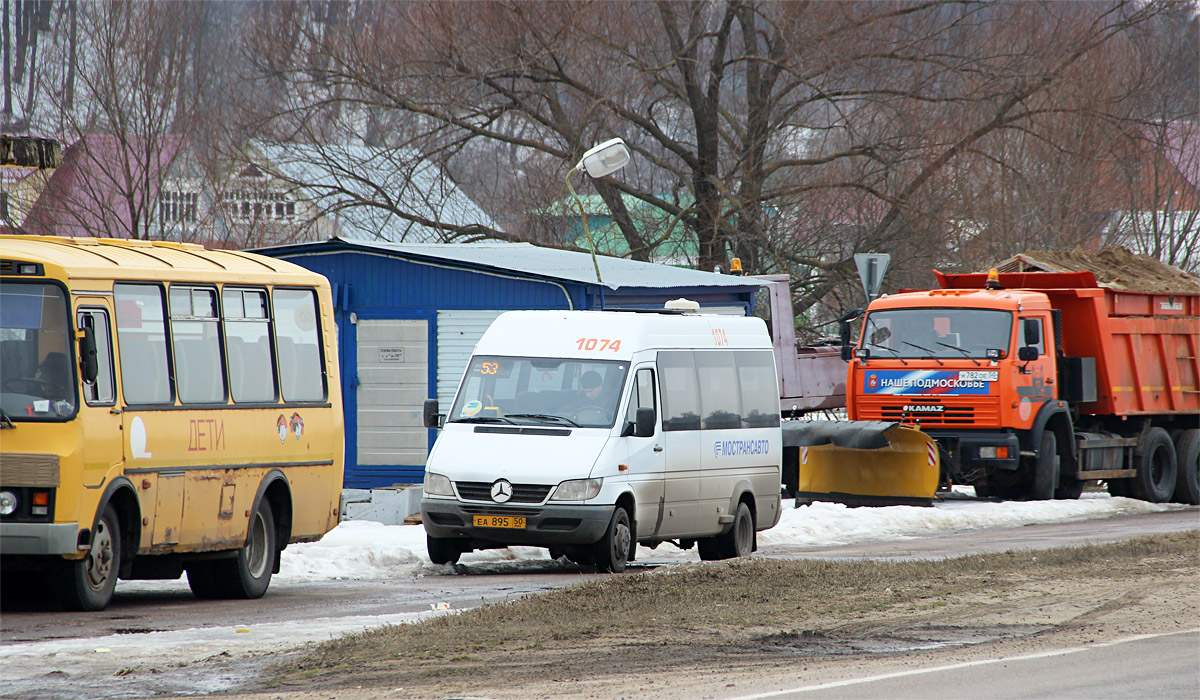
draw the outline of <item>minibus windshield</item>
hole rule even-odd
[[[76,408],[75,372],[71,360],[67,304],[64,291],[58,286],[42,283],[6,283],[0,289],[0,405],[6,418],[12,421],[31,420],[64,420],[74,415]]]
[[[879,358],[986,359],[989,350],[1008,351],[1013,324],[1011,312],[998,310],[950,308],[912,308],[908,309],[891,309],[872,312],[866,317],[861,347],[869,351],[869,357]]]
[[[448,417],[449,422],[505,423],[597,428],[609,428],[613,426],[628,367],[627,362],[559,358],[475,356],[470,363],[457,397]]]

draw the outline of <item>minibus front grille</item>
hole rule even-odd
[[[532,484],[512,484],[512,497],[505,503],[543,503],[553,486]],[[464,500],[494,503],[491,493],[493,482],[470,482],[460,481],[455,483],[460,498]]]

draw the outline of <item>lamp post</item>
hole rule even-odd
[[[593,178],[605,177],[625,166],[630,161],[630,152],[621,138],[615,138],[597,145],[586,151],[578,163],[567,173],[566,184],[576,202],[580,212],[597,277],[598,282],[602,281],[592,237],[582,202],[572,186],[570,180],[571,175],[578,170],[583,169]]]

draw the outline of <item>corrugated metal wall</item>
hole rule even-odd
[[[684,295],[733,312],[743,297],[726,289],[645,289],[623,292],[605,289],[601,298],[598,289],[582,283],[545,281],[522,276],[520,271],[498,274],[439,264],[425,264],[367,250],[341,248],[350,244],[333,241],[318,251],[292,252],[286,248],[260,251],[292,262],[325,275],[333,285],[338,329],[346,428],[346,488],[369,488],[419,482],[423,477],[424,455],[400,435],[388,436],[390,422],[380,416],[380,411],[397,410],[396,420],[406,424],[414,420],[411,401],[402,406],[380,408],[372,397],[379,392],[369,389],[361,407],[358,386],[401,376],[385,371],[386,360],[396,360],[395,352],[384,357],[378,353],[393,346],[381,340],[366,350],[375,361],[361,363],[357,324],[366,321],[366,326],[389,327],[396,321],[405,328],[404,347],[422,348],[425,355],[425,396],[436,396],[447,410],[474,344],[495,315],[505,310],[634,307],[660,307],[664,301]],[[432,445],[436,431],[426,431],[425,454]],[[405,382],[412,385],[414,371],[406,360]],[[412,332],[421,327],[427,335],[424,344]],[[411,431],[412,426],[395,424],[400,433]],[[391,460],[386,453],[395,440],[394,456]]]

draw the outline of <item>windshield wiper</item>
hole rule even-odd
[[[15,429],[16,426],[7,413],[0,407],[0,429]]]
[[[576,427],[581,427],[577,422],[565,417],[556,415],[535,413],[515,413],[507,415],[508,418],[521,418],[556,423],[564,423]]]
[[[973,360],[976,365],[979,365],[979,362],[977,358],[972,357],[970,353],[966,350],[960,347],[940,342],[941,341],[935,341],[936,344],[955,350],[961,353],[966,357]]]
[[[513,422],[506,417],[488,416],[474,416],[472,417],[453,419],[447,422],[455,423],[457,422],[470,423],[500,423],[513,424]]]
[[[925,359],[933,359],[940,365],[944,365],[936,356],[936,351],[924,347],[904,340],[901,340],[900,342],[911,347],[916,348],[930,354],[930,357]]]
[[[901,363],[907,365],[904,359],[899,357],[898,351],[893,348],[882,345],[869,341],[867,341],[867,345],[873,347],[882,349],[892,353]]]

